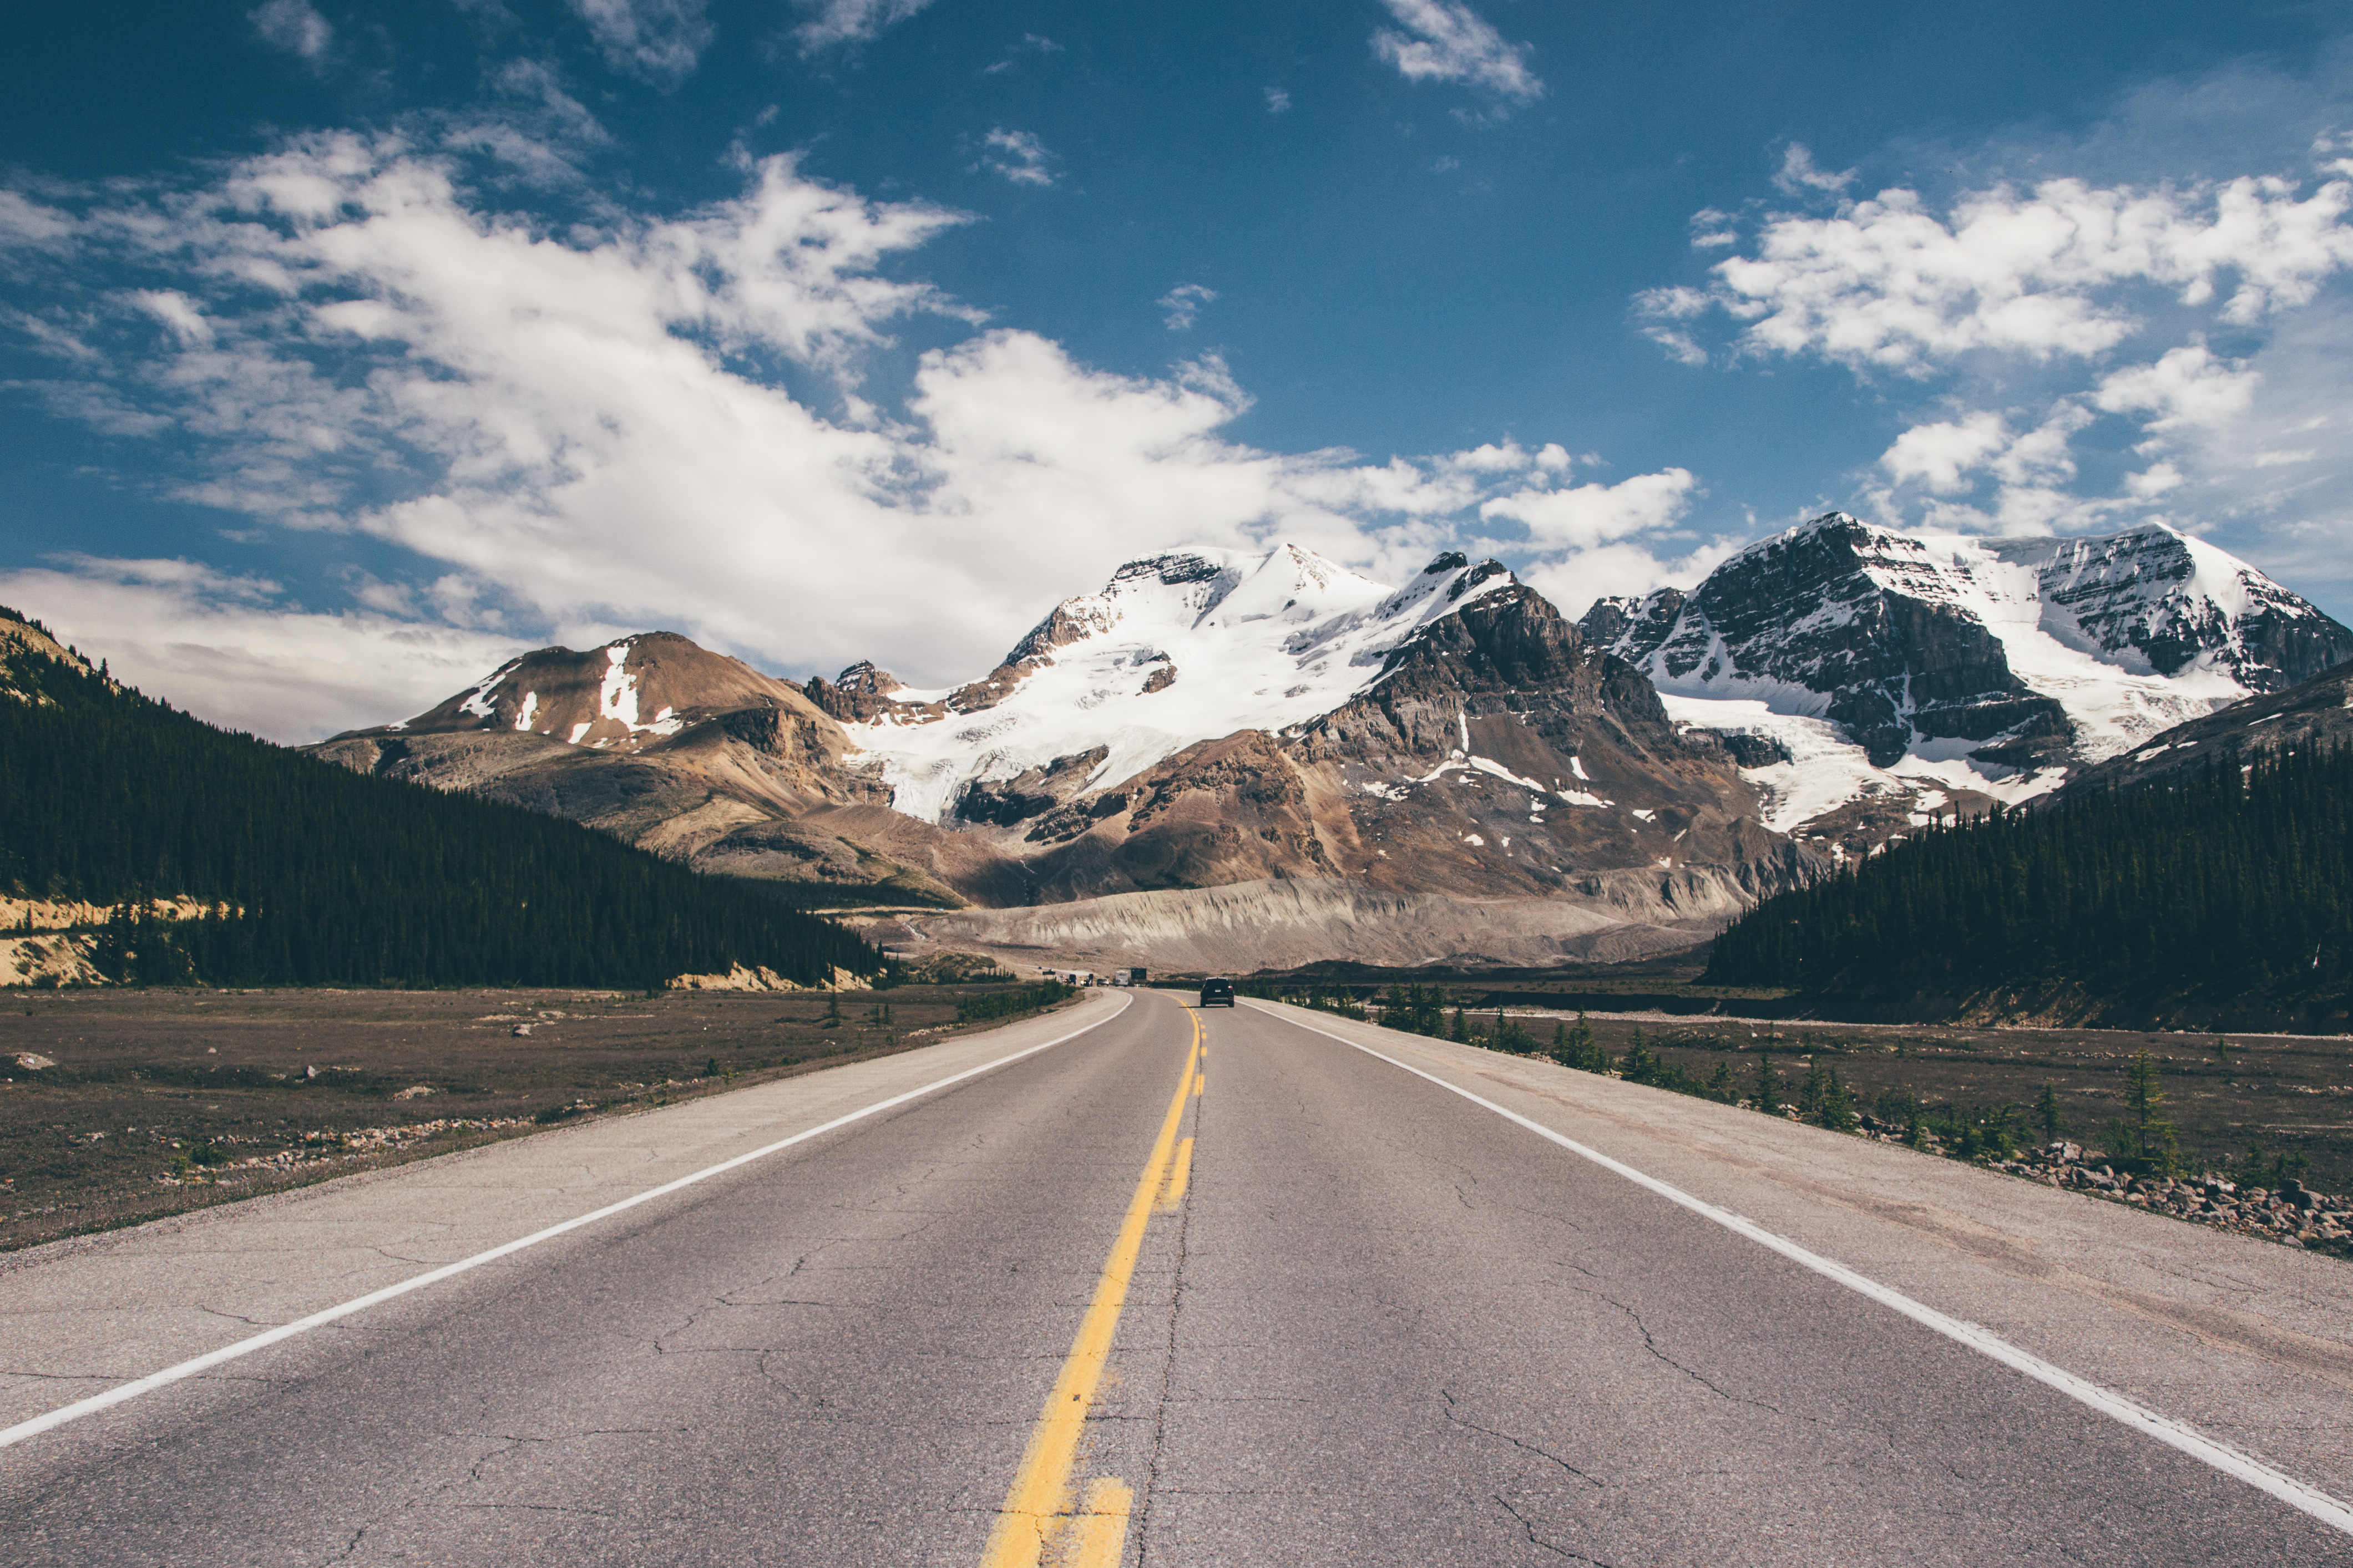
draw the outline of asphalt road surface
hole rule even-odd
[[[1140,993],[1124,1013],[1075,1039],[0,1451],[0,1563],[26,1563],[1176,1564],[2274,1563],[2353,1561],[2352,1537],[1417,1076],[1264,1008],[1195,1014],[1169,996]]]

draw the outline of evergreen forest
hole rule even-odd
[[[764,965],[801,984],[827,981],[836,967],[868,975],[883,970],[881,955],[840,927],[722,879],[706,878],[588,829],[512,806],[360,774],[191,718],[87,669],[19,647],[0,659],[0,886],[19,895],[117,906],[94,961],[109,976],[128,982],[238,985],[660,985],[672,976]],[[206,918],[164,922],[141,913],[142,901],[177,896],[221,907]]]
[[[2158,786],[2086,795],[1931,828],[1818,882],[1763,901],[1715,939],[1706,984],[1788,986],[1808,996],[1930,1018],[1968,1008],[2058,1008],[2086,1021],[2129,1026],[2345,1026],[2353,959],[2353,748],[2308,747],[2281,752],[2246,770],[2225,764]]]

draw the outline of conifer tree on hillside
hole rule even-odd
[[[2224,1005],[2329,1013],[2353,1003],[2353,748],[2307,745],[2174,784],[2078,798],[1928,829],[1813,885],[1764,900],[1715,939],[1707,983],[1790,986],[1810,994],[1922,1007],[2057,982],[2107,999],[2112,1017],[2189,990]]]
[[[738,884],[698,875],[592,830],[512,806],[361,774],[178,714],[83,668],[19,649],[1,658],[0,755],[0,885],[26,895],[122,906],[99,943],[99,962],[122,981],[240,984],[501,984],[655,986],[679,974],[763,965],[801,984],[828,981],[837,968],[871,975],[884,968],[877,952],[836,924],[789,910]],[[213,916],[174,923],[148,919],[137,906],[177,897],[217,906]]]

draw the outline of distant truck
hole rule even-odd
[[[1142,967],[1118,969],[1113,972],[1112,984],[1117,986],[1130,986],[1142,985],[1146,983],[1146,970]]]

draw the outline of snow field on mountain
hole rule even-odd
[[[2251,694],[2250,689],[2204,655],[2171,677],[2158,675],[2137,649],[2104,650],[2059,600],[2053,568],[2066,542],[2055,540],[1994,541],[1958,536],[1934,536],[1919,541],[1929,552],[1947,557],[1952,569],[1936,574],[1942,598],[1974,616],[2000,641],[2012,671],[2034,692],[2058,700],[2077,725],[2077,750],[2086,762],[2097,762],[2126,750],[2140,740]],[[2234,621],[2249,608],[2249,585],[2236,562],[2211,547],[2184,537],[2198,569],[2189,580],[2136,581],[2111,591],[2149,605],[2153,619],[2166,616],[2165,600],[2177,595],[2190,604],[2211,602]],[[1904,589],[1926,598],[1915,585]]]
[[[1278,734],[1340,706],[1375,681],[1386,654],[1422,626],[1510,582],[1500,573],[1450,601],[1444,594],[1462,572],[1427,573],[1398,592],[1295,546],[1282,545],[1265,554],[1205,550],[1125,568],[1103,592],[1063,602],[1064,617],[1089,630],[1058,649],[993,708],[915,723],[888,713],[873,723],[843,725],[854,745],[881,761],[895,810],[928,821],[945,821],[967,781],[998,782],[1100,745],[1110,753],[1088,776],[1089,788],[1119,784],[1193,744],[1252,729]],[[952,692],[901,690],[893,696],[911,704],[942,700]],[[1173,666],[1175,681],[1147,693],[1145,683]]]
[[[1915,816],[1925,824],[1926,814],[1947,804],[1947,789],[1971,789],[2012,805],[2049,793],[2063,782],[2064,769],[2050,768],[2030,773],[1983,767],[1957,755],[1933,755],[1956,742],[1925,742],[1888,769],[1877,768],[1835,722],[1809,715],[1777,712],[1762,700],[1691,697],[1662,692],[1662,700],[1675,725],[1729,734],[1749,734],[1778,742],[1792,760],[1739,771],[1759,791],[1765,824],[1778,832],[1793,833],[1806,822],[1865,796],[1911,797]]]

